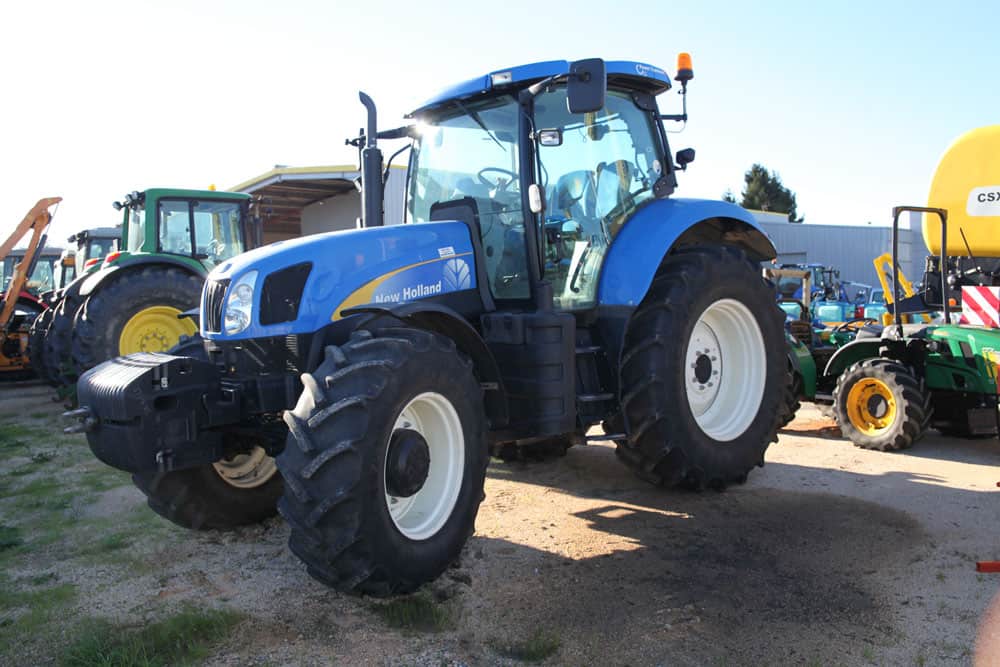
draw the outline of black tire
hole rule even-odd
[[[839,376],[834,392],[834,415],[842,434],[859,447],[882,451],[894,451],[908,448],[924,434],[930,423],[932,412],[929,393],[925,390],[923,381],[915,376],[909,368],[891,359],[875,358],[861,361],[850,366]],[[859,382],[868,378],[874,379],[889,390],[895,405],[895,414],[890,424],[871,433],[866,433],[851,418],[848,401],[852,388]]]
[[[154,512],[176,524],[189,529],[229,529],[260,522],[277,514],[277,503],[283,491],[283,482],[280,474],[275,473],[259,487],[241,488],[226,482],[213,465],[165,473],[145,473],[133,475],[133,482],[147,497],[148,505]],[[201,336],[182,337],[178,344],[169,350],[169,354],[207,360]]]
[[[801,376],[792,370],[788,370],[792,380],[783,387],[784,395],[778,421],[778,430],[784,429],[795,419],[797,412],[801,406],[800,397],[803,391],[803,381]]]
[[[183,312],[198,306],[204,278],[177,268],[150,265],[137,271],[130,271],[119,277],[110,278],[108,283],[103,283],[88,298],[76,320],[72,336],[72,355],[76,372],[80,374],[106,360],[120,356],[119,341],[123,328],[132,316],[144,309],[156,306],[169,306]],[[172,347],[177,342],[169,341],[168,346]]]
[[[46,366],[46,373],[58,387],[68,387],[75,385],[78,375],[75,370],[72,355],[72,338],[75,319],[84,299],[75,293],[63,296],[53,308],[52,322],[44,339],[44,362]]]
[[[741,250],[727,246],[688,246],[666,257],[645,298],[631,318],[625,337],[620,374],[623,416],[608,421],[606,432],[620,432],[621,425],[628,424],[628,440],[617,441],[617,456],[640,477],[658,485],[721,489],[731,483],[742,483],[753,466],[762,466],[766,447],[775,440],[780,421],[786,418],[791,380],[788,370],[783,313],[775,302],[773,288]],[[720,441],[709,435],[697,422],[686,389],[689,373],[686,356],[698,319],[718,300],[735,300],[750,314],[761,334],[765,356],[760,372],[763,389],[756,410],[739,433]]]
[[[284,413],[290,432],[287,445],[277,461],[287,487],[278,509],[291,526],[290,549],[303,561],[312,577],[343,592],[383,596],[409,592],[440,575],[458,555],[472,532],[483,492],[488,453],[482,391],[469,360],[457,351],[451,340],[434,333],[413,329],[384,329],[375,334],[357,330],[345,345],[326,347],[325,359],[314,372],[303,376],[304,390],[294,410]],[[454,480],[455,503],[440,516],[441,525],[419,539],[411,539],[390,515],[385,468],[391,439],[405,430],[396,428],[397,420],[413,399],[428,392],[441,396],[458,417],[463,445],[462,480]]]
[[[137,473],[132,476],[134,484],[146,495],[149,507],[157,514],[182,527],[197,530],[217,529],[224,530],[258,523],[277,514],[277,504],[283,490],[282,476],[276,473],[260,486],[249,488],[238,488],[225,481],[212,465],[163,473]]]
[[[50,376],[45,361],[45,346],[44,341],[53,318],[54,312],[53,308],[48,308],[34,319],[29,332],[28,353],[32,370],[41,378],[49,384],[55,386],[55,379]]]

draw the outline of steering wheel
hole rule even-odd
[[[844,322],[834,328],[834,332],[847,333],[851,333],[856,332],[860,329],[869,324],[877,324],[879,323],[877,319],[868,317],[863,317],[859,318],[854,318]]]
[[[480,170],[477,174],[477,179],[485,186],[489,188],[497,188],[502,191],[506,189],[509,185],[517,180],[517,175],[513,172],[502,168],[492,167],[487,167]],[[488,173],[497,173],[509,177],[509,180],[501,185],[501,181],[498,177],[494,183],[484,176]]]

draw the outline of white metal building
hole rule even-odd
[[[778,251],[778,263],[816,263],[839,269],[841,278],[878,287],[878,280],[872,260],[883,253],[891,251],[892,233],[890,226],[831,225],[803,223],[788,223],[786,215],[756,211],[750,211],[768,234]],[[921,218],[916,214],[900,219],[899,257],[901,267],[906,277],[914,282],[921,280],[927,253],[920,230]]]
[[[360,177],[360,171],[354,166],[291,167],[277,166],[269,171],[233,187],[230,191],[248,193],[258,198],[264,213],[264,243],[316,233],[354,228],[361,213],[361,197],[355,183]],[[402,222],[405,199],[406,168],[391,167],[385,189],[385,224],[398,224]]]

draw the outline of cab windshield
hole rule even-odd
[[[243,252],[244,246],[241,232],[242,208],[241,202],[208,200],[163,200],[159,202],[159,250],[163,252],[191,256],[200,260],[210,268],[219,263]]]
[[[464,204],[467,211],[470,207],[478,223],[486,262],[486,272],[493,294],[498,298],[523,299],[530,295],[524,240],[525,230],[519,179],[518,122],[519,107],[513,98],[505,96],[454,107],[425,123],[415,144],[411,161],[407,208],[407,222],[423,222],[435,219],[455,219],[446,211],[448,205]]]

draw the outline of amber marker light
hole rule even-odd
[[[684,83],[693,79],[693,73],[692,60],[690,54],[686,52],[680,52],[677,57],[677,73],[674,80]]]
[[[105,257],[104,262],[107,263],[112,263],[120,257],[121,253],[119,250],[114,252],[110,253]]]

